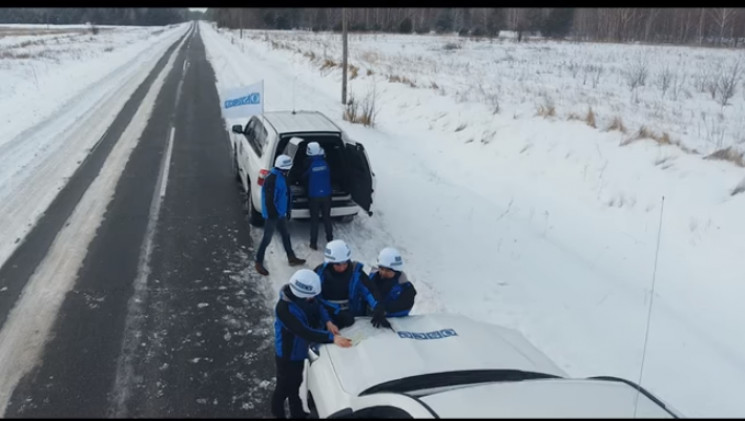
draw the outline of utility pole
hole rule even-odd
[[[347,105],[347,57],[348,53],[347,30],[347,8],[342,8],[342,20],[343,42],[343,69],[342,92],[342,104]]]

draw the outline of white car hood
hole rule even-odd
[[[466,387],[420,397],[424,402],[442,418],[579,418],[631,418],[635,416],[642,418],[673,418],[672,414],[643,394],[638,394],[638,406],[635,415],[634,408],[637,398],[637,391],[631,386],[622,382],[594,380],[556,379],[542,379],[517,382],[496,383]]]
[[[388,329],[377,329],[371,326],[369,318],[358,318],[353,326],[342,330],[342,334],[352,339],[355,345],[349,349],[327,344],[323,349],[330,359],[342,387],[348,394],[355,396],[373,386],[389,381],[417,375],[466,370],[510,369],[536,372],[566,377],[564,372],[533,346],[517,331],[489,324],[474,321],[464,316],[453,314],[429,314],[422,316],[412,316],[388,319],[395,331]]]

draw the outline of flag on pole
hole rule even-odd
[[[263,87],[263,81],[254,84],[224,91],[223,97],[222,109],[224,118],[228,119],[250,117],[250,116],[263,113],[264,98]]]

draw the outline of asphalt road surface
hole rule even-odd
[[[147,126],[131,155],[75,280],[74,287],[65,297],[38,364],[20,380],[7,405],[4,417],[243,417],[268,417],[274,372],[271,289],[268,279],[256,275],[251,266],[253,249],[243,203],[231,171],[229,143],[222,122],[214,75],[196,27],[171,47],[127,103],[106,135],[91,153],[18,249],[0,270],[0,281],[9,288],[0,299],[0,323],[5,323],[16,300],[89,185],[101,170],[105,159],[126,128],[158,73],[174,53],[176,59],[161,88]]]

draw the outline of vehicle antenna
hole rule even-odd
[[[637,385],[637,393],[634,402],[634,412],[633,417],[636,418],[637,413],[639,396],[641,392],[641,386],[647,348],[650,326],[652,307],[653,304],[656,279],[656,274],[660,245],[664,206],[664,196],[662,196],[661,201],[660,215],[654,264],[652,278],[651,295],[648,310],[645,335],[643,347],[643,351],[638,384]]]

